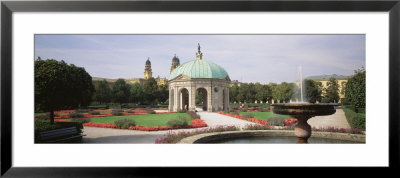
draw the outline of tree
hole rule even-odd
[[[255,84],[253,83],[249,83],[248,92],[247,90],[246,97],[246,101],[249,103],[253,103],[256,99],[256,93]]]
[[[130,95],[130,85],[126,83],[127,82],[123,79],[118,79],[114,84],[112,88],[113,101],[120,104],[126,103],[129,101]]]
[[[289,83],[283,82],[281,84],[276,86],[273,91],[273,98],[278,100],[288,102],[291,98],[294,93],[294,87],[293,83]]]
[[[105,80],[101,80],[103,81],[96,82],[94,85],[94,87],[95,91],[93,96],[94,100],[100,103],[105,103],[110,102],[112,98],[111,89],[107,81]]]
[[[255,96],[258,101],[267,101],[271,99],[272,95],[270,89],[268,85],[263,85],[259,83],[256,83],[255,86],[256,96]]]
[[[52,59],[43,60],[39,57],[34,63],[35,99],[35,109],[43,111],[50,112],[50,124],[54,124],[54,110],[73,109],[82,107],[86,107],[90,104],[94,90],[91,76],[82,67],[78,67],[72,64],[69,65],[63,61],[59,61]]]
[[[313,81],[315,80],[306,79],[304,80],[305,98],[306,100],[311,103],[315,103],[317,101],[321,101],[322,97],[321,98],[322,90],[322,86],[321,82]]]
[[[327,83],[327,88],[325,90],[325,94],[323,98],[322,102],[327,103],[331,103],[338,102],[340,98],[338,93],[339,87],[338,83],[336,79],[332,77],[332,79],[331,77]]]
[[[239,87],[237,83],[236,83],[232,85],[229,90],[229,100],[232,102],[236,101],[237,103],[239,100],[238,101]]]
[[[272,90],[270,86],[271,85],[263,85],[263,90],[265,93],[264,92],[265,96],[265,100],[268,101],[272,100]]]
[[[239,90],[237,98],[239,102],[243,102],[247,100],[247,95],[249,94],[247,94],[249,91],[249,85],[245,83],[242,83],[239,88]]]
[[[366,98],[366,84],[365,86],[366,78],[366,72],[364,68],[355,71],[355,74],[350,78],[349,78],[345,88],[345,96],[348,102],[352,105],[357,108],[365,108]]]
[[[161,84],[163,85],[159,85],[158,88],[158,98],[159,102],[163,103],[166,102],[166,101],[169,97],[169,90],[167,85]]]
[[[274,100],[278,100],[274,97],[274,91],[277,86],[277,84],[275,83],[270,83],[267,85],[270,91],[270,95],[268,101],[270,101],[274,99]]]
[[[152,77],[148,79],[147,79],[143,86],[143,90],[144,94],[145,102],[149,104],[152,103],[154,103],[158,95],[158,86],[156,80]]]
[[[130,92],[130,102],[137,103],[142,103],[144,98],[143,97],[144,93],[141,85],[139,84],[141,83],[133,83],[135,84],[131,85]]]

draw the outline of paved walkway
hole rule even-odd
[[[132,143],[149,144],[153,144],[156,139],[161,136],[171,131],[171,132],[190,131],[195,129],[180,129],[174,130],[152,131],[147,131],[127,130],[107,128],[84,127],[83,132],[87,135],[83,137],[83,143],[98,143],[102,144],[107,143]],[[231,117],[215,113],[209,112],[198,112],[202,119],[207,123],[208,127],[214,127],[224,125],[234,125],[241,128],[249,124],[256,124],[251,122],[250,122]],[[326,116],[322,116],[314,117],[308,120],[308,123],[313,127],[325,127],[332,126],[336,128],[350,128],[349,124],[348,124],[342,109],[337,109],[335,115]]]
[[[346,118],[343,110],[341,109],[336,109],[336,113],[332,115],[326,116],[317,116],[312,118],[308,120],[308,123],[312,126],[310,127],[323,128],[329,127],[342,128],[351,128]]]
[[[224,125],[234,125],[240,128],[242,128],[250,124],[257,124],[252,122],[251,122],[224,115],[212,112],[198,112],[198,115],[200,115],[201,119],[207,123],[208,127],[214,127]]]

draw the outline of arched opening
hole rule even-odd
[[[204,88],[199,88],[196,90],[195,103],[196,101],[195,105],[196,103],[196,108],[199,108],[203,110],[203,111],[207,111],[208,110],[207,95],[207,90]]]
[[[189,104],[189,93],[187,89],[185,88],[183,88],[180,93],[181,97],[180,96],[181,100],[180,103],[181,101],[180,108],[178,109],[183,110],[188,110]]]

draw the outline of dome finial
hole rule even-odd
[[[198,45],[198,52],[196,54],[196,59],[198,60],[202,60],[202,55],[203,55],[200,49],[201,49],[199,42]]]

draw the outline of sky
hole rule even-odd
[[[279,83],[284,82],[293,82],[298,80],[300,65],[304,77],[318,75],[329,75],[333,74],[342,75],[352,75],[356,69],[365,68],[365,35],[143,35],[35,35],[35,60],[39,56],[43,59],[50,59],[63,60],[68,63],[83,67],[93,77],[98,77],[114,79],[121,78],[143,78],[146,59],[150,59],[153,73],[153,77],[164,77],[168,78],[173,56],[177,54],[181,64],[196,59],[197,45],[200,44],[203,55],[203,60],[211,61],[223,67],[228,73],[231,80],[237,80],[241,82]]]

